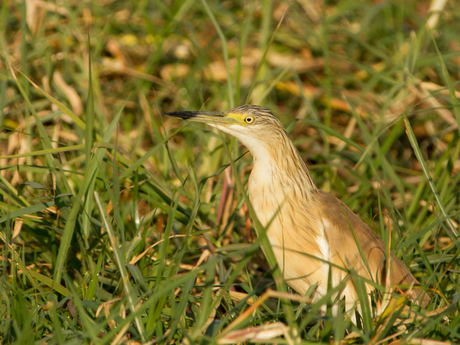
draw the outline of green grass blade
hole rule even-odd
[[[95,181],[95,177],[99,164],[106,152],[106,148],[99,148],[97,151],[90,165],[85,173],[81,189],[73,201],[73,205],[66,223],[62,237],[58,255],[56,260],[54,273],[56,281],[59,281],[62,276],[64,265],[70,245],[81,204],[82,197],[86,194],[89,188]],[[101,142],[108,142],[110,139],[122,114],[123,108],[121,108],[104,134]]]
[[[404,121],[408,138],[411,144],[418,161],[422,168],[423,172],[434,195],[440,209],[443,215],[446,219],[446,222],[449,230],[455,238],[458,238],[458,235],[453,226],[450,219],[447,218],[447,214],[444,208],[443,204],[440,199],[437,191],[426,164],[417,142],[416,138],[406,114],[404,116]]]
[[[121,252],[119,246],[118,240],[113,230],[105,212],[106,207],[103,206],[100,198],[98,192],[95,192],[94,195],[95,199],[103,220],[103,222],[110,239],[112,250],[114,254],[117,265],[120,272],[125,293],[128,299],[130,308],[132,312],[135,312],[137,308],[137,298],[130,282],[127,270],[124,256]],[[136,324],[142,340],[144,343],[146,339],[145,336],[144,324],[138,315],[135,319]]]
[[[201,0],[203,6],[207,14],[211,20],[217,32],[222,43],[223,58],[226,67],[227,77],[228,100],[230,108],[234,108],[234,99],[232,81],[232,76],[230,72],[229,59],[228,51],[227,46],[227,41],[224,34],[221,29],[217,21],[206,0]]]

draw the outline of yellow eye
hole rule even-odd
[[[249,116],[245,118],[244,121],[249,124],[253,123],[254,121],[254,117],[250,116]]]

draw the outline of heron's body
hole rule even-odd
[[[331,287],[337,286],[346,279],[346,284],[341,294],[346,298],[347,309],[353,307],[358,300],[353,278],[349,279],[347,271],[352,268],[358,275],[385,286],[396,285],[420,285],[416,279],[399,259],[392,256],[388,282],[384,243],[366,224],[343,203],[333,196],[317,189],[305,164],[281,124],[269,110],[256,106],[244,105],[225,112],[176,112],[167,114],[196,121],[204,122],[236,137],[247,147],[254,157],[254,163],[248,185],[249,198],[259,221],[267,228],[267,234],[277,260],[287,282],[294,290],[303,295],[313,285],[317,286],[314,299],[318,299],[327,293],[329,270],[331,270]],[[426,305],[429,301],[429,297],[423,294],[421,304]],[[420,292],[414,290],[409,297],[416,300]],[[358,241],[365,257],[361,254],[356,241]],[[366,284],[369,293],[373,288],[370,284]]]

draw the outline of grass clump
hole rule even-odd
[[[213,2],[204,0],[164,2],[2,2],[0,16],[0,275],[0,336],[3,344],[86,343],[235,343],[239,342],[298,343],[446,344],[459,342],[459,243],[458,239],[460,160],[458,83],[459,69],[458,7],[451,1],[433,13],[429,1],[324,3],[316,2]],[[321,303],[310,304],[306,297],[275,292],[274,273],[259,249],[261,239],[255,238],[243,192],[252,159],[238,143],[200,125],[183,125],[158,115],[165,111],[188,109],[226,110],[243,103],[259,104],[271,109],[285,125],[320,188],[337,196],[379,233],[433,297],[428,309],[405,313],[403,300],[378,318],[373,304],[358,326],[350,324],[343,315],[319,314],[321,304],[331,304],[332,289]]]

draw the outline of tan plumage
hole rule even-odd
[[[254,158],[254,165],[249,179],[248,188],[250,201],[261,224],[268,227],[267,234],[278,263],[288,284],[301,295],[305,294],[311,285],[318,284],[314,299],[317,300],[326,293],[329,270],[332,263],[331,278],[333,287],[341,283],[347,276],[347,272],[333,265],[347,269],[352,268],[361,276],[385,286],[402,285],[415,286],[420,284],[402,262],[392,255],[389,278],[386,282],[386,259],[384,242],[355,214],[340,200],[316,187],[306,166],[279,120],[268,110],[258,106],[244,105],[225,112],[174,112],[165,114],[195,121],[204,122],[236,137],[249,149]],[[357,295],[353,279],[348,279],[342,294],[346,299],[347,309],[351,309],[357,302]],[[408,292],[409,298],[419,300],[424,307],[430,300],[426,294],[415,289]],[[352,232],[354,232],[367,260],[368,268],[360,253]],[[367,292],[371,292],[374,288],[366,283]]]

